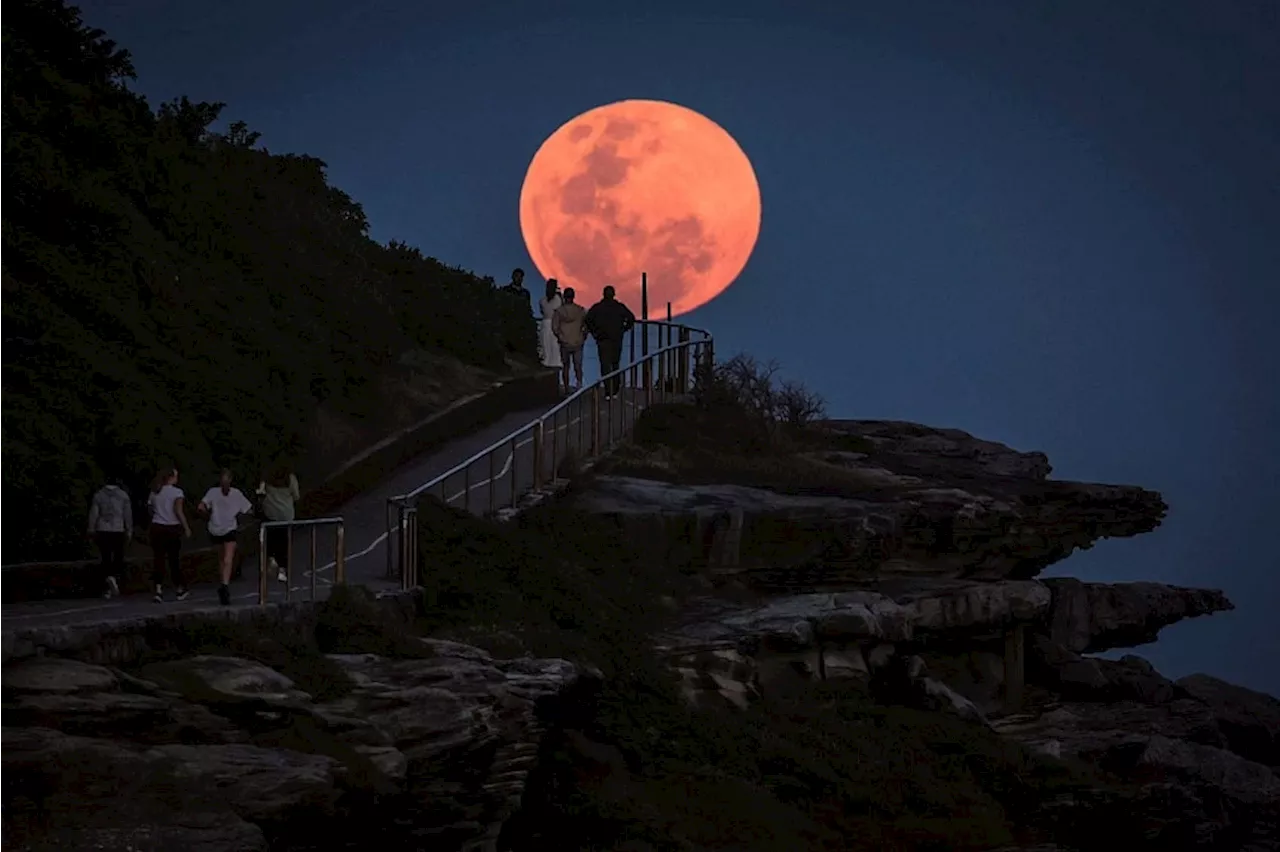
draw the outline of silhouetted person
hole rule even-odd
[[[560,293],[557,279],[547,279],[544,297],[539,302],[540,311],[539,326],[539,345],[543,367],[560,370],[562,366],[560,347],[553,330],[553,316],[563,303],[563,298]]]
[[[262,512],[267,521],[293,521],[296,515],[295,504],[301,497],[297,478],[287,464],[277,464],[264,478],[256,491],[262,498]],[[288,582],[285,566],[288,560],[288,546],[291,527],[267,527],[266,543],[269,560],[267,569],[276,571],[278,582]]]
[[[528,299],[528,294],[524,287],[523,282],[525,275],[524,270],[520,268],[516,268],[512,271],[510,282],[501,288],[501,291]]]
[[[616,299],[616,292],[614,286],[606,286],[603,291],[602,299],[590,308],[585,317],[587,329],[596,341],[602,377],[619,369],[624,338],[626,333],[635,325],[635,316],[627,306]],[[606,382],[606,397],[617,395],[621,382],[621,377],[617,376]]]
[[[571,361],[576,381],[574,389],[582,387],[583,377],[583,352],[586,336],[586,310],[575,302],[576,295],[574,288],[566,288],[563,292],[563,303],[554,313],[552,319],[552,331],[559,345],[563,367],[563,386],[567,393],[570,389],[570,369]]]
[[[148,503],[151,519],[149,534],[153,555],[153,580],[155,588],[154,600],[158,603],[163,602],[163,586],[167,567],[170,577],[177,589],[176,600],[185,600],[189,594],[188,584],[182,574],[181,557],[181,547],[184,536],[190,538],[191,532],[185,513],[185,496],[178,484],[178,472],[176,468],[168,467],[160,470],[153,481]]]
[[[104,486],[95,493],[92,499],[88,520],[88,533],[94,540],[99,550],[101,559],[98,580],[104,598],[110,598],[119,594],[118,577],[123,574],[125,548],[133,533],[133,512],[130,497],[125,489],[122,477],[112,476]]]
[[[208,515],[208,530],[211,542],[219,549],[220,561],[220,584],[218,590],[219,602],[225,606],[230,604],[229,584],[235,555],[240,516],[251,512],[253,507],[248,499],[239,489],[232,487],[232,475],[230,470],[225,468],[220,472],[219,485],[208,489],[198,506],[198,512]]]

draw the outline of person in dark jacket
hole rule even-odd
[[[510,282],[499,289],[511,295],[518,296],[527,300],[529,297],[523,283],[525,275],[524,269],[516,268],[512,271]]]
[[[619,369],[625,334],[636,324],[635,316],[627,306],[616,299],[616,292],[614,286],[605,286],[601,300],[592,306],[587,313],[585,323],[596,343],[602,376]],[[622,378],[618,375],[606,383],[606,398],[618,394]]]

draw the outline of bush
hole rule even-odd
[[[797,381],[777,379],[779,367],[775,361],[761,362],[746,354],[738,354],[726,361],[713,365],[705,361],[697,365],[694,376],[694,401],[699,407],[712,410],[732,409],[743,412],[775,434],[783,430],[800,429],[826,417],[824,398]]]

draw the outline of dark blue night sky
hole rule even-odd
[[[738,283],[687,320],[714,330],[721,352],[772,358],[827,397],[832,416],[917,420],[1049,453],[1057,477],[1137,484],[1162,491],[1172,507],[1164,528],[1137,539],[1105,542],[1058,565],[1054,573],[1106,581],[1141,579],[1225,588],[1237,611],[1175,626],[1143,653],[1170,677],[1201,670],[1280,695],[1280,562],[1274,545],[1280,522],[1280,298],[1280,3],[1254,2],[699,3],[484,2],[445,4],[382,0],[225,0],[211,4],[95,1],[82,4],[86,18],[133,52],[141,90],[155,102],[179,95],[228,103],[225,118],[246,120],[272,151],[310,153],[328,162],[332,180],[364,205],[377,239],[402,238],[438,258],[502,279],[514,265],[529,267],[516,215],[521,179],[537,146],[560,124],[585,109],[624,98],[668,99],[705,113],[735,136],[756,167],[764,203],[762,238]]]

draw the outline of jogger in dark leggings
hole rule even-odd
[[[186,597],[188,585],[182,574],[181,561],[181,549],[183,537],[183,527],[179,525],[162,525],[153,523],[150,528],[150,542],[153,552],[153,582],[156,588],[156,598],[162,598],[163,588],[167,573],[177,587],[179,600]]]
[[[177,485],[178,475],[177,469],[169,467],[161,470],[154,481],[148,503],[151,514],[150,540],[154,558],[153,576],[156,602],[163,602],[163,586],[167,566],[172,580],[177,587],[177,600],[182,601],[190,594],[186,580],[182,573],[180,554],[183,537],[190,537],[191,533],[185,513],[185,496]]]

